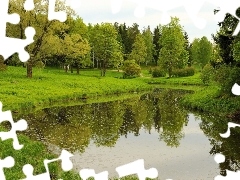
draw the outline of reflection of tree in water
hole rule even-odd
[[[223,117],[220,117],[211,115],[201,114],[202,123],[201,121],[200,126],[200,127],[203,131],[205,135],[209,138],[210,143],[212,146],[212,148],[209,153],[212,155],[214,155],[218,153],[222,153],[226,158],[225,157],[225,162],[219,164],[220,172],[221,175],[226,175],[226,170],[235,171],[240,170],[240,144],[239,146],[240,140],[240,128],[234,128],[236,129],[231,128],[231,133],[230,137],[226,138],[222,138],[219,134],[220,133],[225,133],[227,129],[227,124],[230,120]]]
[[[121,135],[125,135],[126,138],[128,133],[132,133],[133,132],[135,136],[138,136],[139,135],[139,131],[140,129],[137,125],[134,118],[134,114],[132,108],[132,106],[130,105],[126,105],[124,114],[123,115],[123,121],[122,125],[119,130]]]
[[[179,96],[178,91],[166,90],[167,91],[162,91],[162,93],[160,93],[158,106],[161,111],[160,118],[161,118],[160,125],[162,129],[162,131],[160,134],[160,140],[162,140],[169,146],[173,147],[177,147],[180,145],[180,141],[184,136],[183,131],[182,133],[183,126],[186,122],[187,121],[186,116],[186,112],[179,108],[178,103],[176,98]]]
[[[123,122],[122,115],[123,117],[123,113],[120,102],[116,101],[114,102],[100,103],[96,104],[92,104],[92,108],[94,113],[91,125],[92,133],[92,138],[94,141],[96,145],[101,146],[110,146],[108,147],[114,146],[117,140],[120,136],[118,131]]]
[[[165,141],[168,146],[177,146],[182,136],[181,132],[183,123],[184,123],[182,113],[173,99],[179,95],[166,91],[153,94],[149,93],[139,97],[117,101],[101,103],[97,103],[66,107],[61,107],[47,108],[37,112],[29,114],[24,118],[28,120],[29,127],[26,134],[36,139],[40,139],[47,142],[68,150],[72,152],[77,151],[84,152],[91,140],[98,146],[106,146],[110,147],[114,146],[121,135],[127,136],[130,132],[137,136],[140,134],[140,129],[143,128],[150,133],[151,129],[155,127],[161,135],[161,139]]]
[[[83,152],[88,145],[90,141],[91,131],[87,126],[82,123],[80,123],[75,119],[76,117],[74,113],[75,107],[60,107],[58,108],[50,108],[44,109],[33,114],[30,114],[25,117],[28,121],[29,128],[27,129],[26,134],[32,138],[53,144],[72,152],[77,151]]]
[[[154,126],[158,133],[160,132],[161,122],[161,117],[160,108],[158,104],[159,102],[159,98],[155,97],[153,97],[153,104],[155,108],[155,113],[153,118],[154,120]]]

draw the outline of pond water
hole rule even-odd
[[[59,154],[60,150],[64,148],[74,154],[72,160],[74,164],[74,168],[77,172],[84,168],[88,168],[95,169],[96,173],[107,171],[109,172],[109,177],[119,177],[114,168],[140,159],[144,159],[146,169],[154,167],[158,170],[159,175],[159,179],[187,180],[200,179],[214,179],[215,176],[226,173],[225,169],[234,170],[238,170],[240,164],[239,145],[238,141],[240,136],[239,129],[233,130],[230,138],[226,139],[222,139],[218,134],[226,132],[228,120],[224,118],[205,114],[194,114],[186,110],[179,106],[178,101],[185,92],[174,90],[162,90],[149,93],[132,98],[101,103],[96,103],[72,106],[48,108],[32,113],[25,115],[19,115],[19,117],[27,120],[29,127],[25,133],[32,138],[46,143],[51,151]],[[222,153],[226,156],[227,160],[219,165],[214,160],[215,153]]]

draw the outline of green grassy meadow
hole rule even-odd
[[[39,69],[33,69],[33,78],[31,79],[26,78],[26,68],[9,66],[7,71],[0,71],[0,99],[3,104],[3,109],[5,110],[26,111],[44,108],[61,104],[78,104],[82,102],[106,101],[109,98],[124,98],[132,94],[136,93],[149,91],[155,88],[160,88],[179,89],[192,90],[194,93],[188,95],[183,98],[183,105],[189,108],[211,112],[232,112],[239,109],[238,97],[227,98],[219,98],[218,91],[219,89],[217,85],[213,84],[207,86],[202,83],[200,79],[200,72],[197,72],[194,76],[177,78],[168,78],[164,77],[156,78],[152,78],[147,68],[143,68],[141,77],[130,79],[122,79],[122,73],[115,70],[108,70],[105,77],[101,77],[99,69],[85,69],[80,71],[80,74],[66,72],[62,69],[51,68]]]

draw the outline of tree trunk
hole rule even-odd
[[[63,66],[65,67],[65,71],[67,74],[68,70],[68,66],[67,65]]]
[[[78,65],[77,68],[77,74],[81,74],[79,73],[80,71],[80,69]]]
[[[72,65],[70,65],[71,73],[73,73],[73,69]]]
[[[103,68],[102,66],[103,70],[103,75],[105,78],[106,70],[106,64],[107,63],[103,62]]]
[[[172,67],[171,67],[168,69],[169,73],[169,78],[171,78],[172,74]]]
[[[28,78],[32,78],[32,68],[33,66],[32,59],[30,58],[27,63],[27,76]]]

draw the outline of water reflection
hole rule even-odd
[[[20,116],[28,120],[29,128],[26,133],[35,139],[42,140],[73,152],[76,151],[84,152],[84,150],[92,139],[97,146],[102,146],[113,147],[121,135],[127,138],[129,133],[134,133],[135,137],[140,135],[139,129],[143,128],[150,133],[153,128],[157,130],[159,134],[159,140],[165,142],[167,146],[175,147],[179,146],[181,140],[184,136],[182,129],[187,122],[187,112],[180,109],[177,100],[183,93],[183,91],[162,90],[161,92],[149,93],[136,98],[127,99],[127,100],[88,104],[84,105],[67,107],[57,107],[44,109],[35,113]]]
[[[229,138],[223,138],[218,134],[221,133],[225,133],[227,129],[227,125],[229,121],[237,123],[238,119],[231,119],[215,116],[214,116],[207,114],[202,114],[201,117],[202,123],[201,121],[200,127],[203,131],[208,137],[212,148],[209,153],[213,155],[220,153],[224,154],[226,158],[225,162],[221,163],[219,166],[220,170],[220,174],[225,176],[226,174],[226,170],[235,171],[240,170],[240,139],[240,128],[231,128],[231,134]]]
[[[150,163],[153,167],[166,168],[159,165],[156,161],[156,157],[166,157],[165,162],[160,162],[170,169],[178,169],[180,172],[182,167],[186,167],[191,170],[196,165],[202,166],[194,172],[196,173],[202,172],[205,167],[206,175],[212,175],[214,161],[212,156],[218,153],[223,153],[226,157],[226,162],[219,164],[220,173],[225,176],[226,172],[225,169],[235,171],[240,169],[240,147],[238,142],[240,138],[239,128],[232,129],[230,138],[223,139],[218,134],[226,132],[228,119],[220,117],[204,114],[199,114],[199,118],[190,118],[188,112],[179,106],[178,100],[186,92],[173,90],[160,90],[152,93],[145,94],[138,97],[109,102],[88,104],[76,106],[47,108],[37,112],[26,115],[19,115],[13,119],[25,118],[28,121],[29,127],[25,133],[33,139],[39,140],[57,146],[61,149],[65,149],[71,152],[80,152],[82,159],[85,155],[85,162],[88,157],[84,153],[88,146],[91,150],[93,144],[99,148],[97,153],[102,152],[101,157],[107,158],[103,154],[103,152],[111,153],[103,148],[112,147],[122,149],[115,153],[122,153],[119,151],[124,151],[122,146],[127,146],[129,151],[134,155],[138,154],[137,150],[142,151],[152,151],[146,158],[151,159],[150,154],[155,154]],[[191,163],[183,166],[180,162],[176,162],[180,155],[190,159]],[[204,156],[209,154],[212,155],[210,160],[206,161],[208,165],[200,163]],[[129,141],[131,145],[121,144],[121,147],[116,147],[118,142],[122,142],[124,138],[126,143]],[[175,163],[171,163],[166,153],[171,153]],[[191,175],[181,175],[181,178],[188,179],[195,179]],[[142,138],[138,148],[138,141],[132,138]],[[161,172],[175,174],[167,169]],[[185,134],[191,132],[191,136],[186,138]],[[178,147],[178,151],[173,151],[172,147]],[[172,177],[165,177],[168,178],[179,179],[177,175],[176,178]],[[158,137],[156,142],[151,139]],[[196,160],[193,163],[192,157]],[[214,175],[208,178],[213,179]],[[145,132],[150,135],[146,136]],[[102,158],[97,154],[98,158]],[[167,162],[170,166],[166,166]],[[189,119],[192,119],[191,124]],[[193,128],[194,130],[189,129],[187,128]],[[163,147],[163,142],[166,147]],[[201,176],[205,179],[206,176]],[[124,159],[123,157],[118,159]]]

